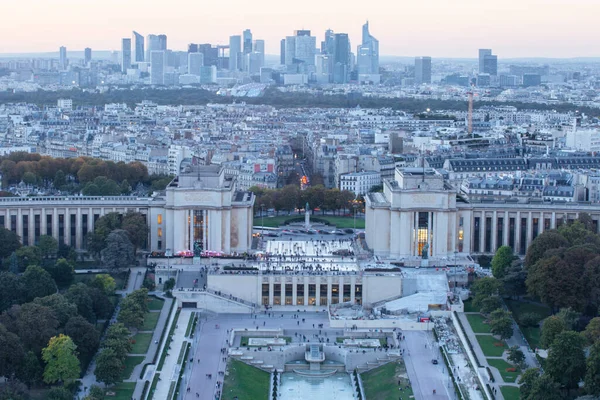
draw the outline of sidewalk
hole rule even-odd
[[[171,382],[176,382],[178,378],[180,367],[178,364],[178,359],[183,343],[188,341],[185,336],[186,331],[190,316],[195,310],[189,309],[182,309],[179,315],[179,320],[171,322],[177,326],[174,332],[167,356],[160,372],[160,379],[157,384],[154,396],[155,399],[167,399],[171,385]],[[133,396],[134,398],[142,400],[140,397]],[[148,380],[152,381],[151,377],[148,375]]]
[[[168,317],[170,309],[174,299],[170,298],[164,298],[165,301],[155,328],[153,334],[150,344],[145,356],[145,359],[138,365],[134,369],[131,376],[124,381],[129,382],[137,382],[133,397],[135,399],[141,399],[145,380],[149,380],[151,381],[155,367],[154,365],[148,365],[148,366],[142,379],[139,379],[140,374],[145,364],[151,364],[154,360],[154,356],[161,345],[159,341]]]

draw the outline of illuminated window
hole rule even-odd
[[[162,237],[162,228],[158,228],[157,233],[158,237]]]
[[[158,224],[162,224],[162,214],[158,214],[157,217],[157,222]]]

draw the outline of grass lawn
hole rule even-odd
[[[382,366],[361,374],[361,376],[365,392],[365,397],[370,400],[384,400],[411,399],[414,397],[410,382],[406,374],[406,369],[403,361],[391,362]],[[403,391],[399,391],[398,382],[400,380]],[[408,389],[404,388],[409,385]]]
[[[500,357],[507,348],[506,343],[502,341],[499,341],[490,335],[476,335],[478,341],[481,348],[483,352],[486,357]],[[502,346],[495,346],[496,342],[502,344]]]
[[[94,273],[78,273],[74,275],[74,279],[73,283],[75,284],[80,282],[86,284],[93,279],[98,274]],[[126,272],[119,272],[115,273],[109,273],[114,278],[116,286],[116,290],[122,289],[125,284]]]
[[[483,322],[487,319],[480,314],[465,314],[474,333],[490,333],[491,329],[490,325]]]
[[[253,338],[263,338],[261,337],[253,337],[243,336],[240,338],[240,342],[241,346],[245,346],[248,347],[249,338],[250,339]],[[278,338],[286,340],[286,343],[290,344],[292,340],[291,337],[287,336],[281,336]],[[257,346],[249,346],[250,347],[259,347]]]
[[[524,327],[520,324],[519,319],[520,316],[526,313],[537,313],[540,317],[540,321],[551,315],[551,310],[546,306],[538,304],[519,301],[517,300],[508,299],[504,301],[511,312],[512,312],[515,319],[519,325],[527,341],[532,349],[538,348],[540,339],[540,327]]]
[[[519,400],[520,398],[520,391],[518,387],[508,386],[501,386],[500,388],[503,396],[505,400]]]
[[[132,399],[136,384],[135,382],[122,382],[111,388],[107,389],[107,391],[111,391],[117,394],[114,396],[107,396],[105,397],[114,400],[128,400]]]
[[[354,217],[346,217],[325,215],[323,216],[316,214],[311,216],[311,218],[326,220],[329,224],[338,228],[354,228]],[[264,217],[264,227],[273,227],[275,228],[284,225],[286,221],[297,218],[304,218],[304,214],[290,215],[271,217]],[[356,229],[365,229],[365,219],[361,217],[356,217]],[[263,217],[256,217],[253,222],[254,226],[261,226],[263,222]]]
[[[157,322],[160,316],[160,312],[147,312],[144,317],[144,321],[141,330],[144,331],[150,331],[154,330],[157,324]]]
[[[490,366],[497,368],[501,375],[504,382],[508,383],[512,383],[516,382],[516,380],[520,372],[519,368],[514,372],[507,372],[506,369],[514,367],[514,366],[502,359],[488,359],[487,360]]]
[[[269,396],[270,374],[266,372],[237,360],[231,359],[226,370],[230,373],[225,376],[222,393],[222,399],[232,399],[237,396],[240,399],[267,399]]]
[[[185,337],[189,337],[190,333],[191,330],[194,323],[194,321],[196,317],[196,313],[191,313],[190,316],[186,330]]]
[[[138,333],[131,338],[136,342],[133,344],[131,354],[145,354],[147,351],[152,338],[152,333]]]
[[[147,300],[148,305],[148,309],[151,311],[161,311],[164,304],[164,300],[152,296],[148,296],[148,302]]]
[[[479,312],[479,310],[474,308],[472,303],[472,299],[468,299],[467,301],[464,301],[464,312]]]
[[[146,357],[142,356],[129,356],[125,358],[124,366],[125,366],[124,370],[122,371],[122,375],[123,379],[129,379],[133,371],[134,367],[141,363],[144,359]]]

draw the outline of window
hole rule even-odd
[[[157,224],[160,224],[158,225],[162,224],[162,214],[158,214],[157,217]]]
[[[162,233],[162,228],[158,228],[157,231],[157,236],[160,238],[162,238],[163,232]]]

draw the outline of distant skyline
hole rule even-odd
[[[82,50],[86,47],[99,50],[120,50],[121,39],[130,36],[134,30],[145,36],[151,33],[168,35],[169,49],[186,51],[188,43],[228,44],[229,36],[240,35],[244,29],[251,29],[255,39],[265,39],[266,54],[279,54],[279,40],[299,29],[309,29],[317,39],[317,48],[327,29],[349,34],[353,53],[360,42],[362,25],[369,20],[371,33],[380,43],[380,54],[391,56],[427,56],[447,58],[476,58],[478,48],[491,48],[499,58],[526,57],[543,57],[560,58],[600,56],[597,39],[600,35],[600,27],[595,20],[600,10],[599,0],[506,0],[499,2],[488,0],[429,0],[426,7],[420,2],[401,3],[390,0],[370,0],[358,8],[343,0],[311,0],[283,5],[276,0],[232,0],[224,2],[173,0],[166,3],[149,0],[86,0],[25,0],[7,7],[0,32],[4,39],[0,44],[0,53],[55,52],[61,45],[70,50]]]

